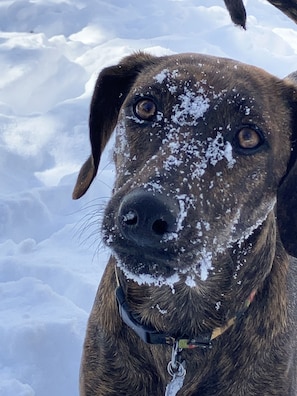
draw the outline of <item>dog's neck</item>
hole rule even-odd
[[[161,332],[156,329],[144,325],[131,310],[120,282],[117,269],[115,266],[115,273],[117,282],[116,297],[119,309],[119,313],[123,321],[145,342],[151,344],[176,345],[179,350],[183,349],[206,348],[212,348],[212,341],[224,333],[235,324],[238,319],[240,319],[253,301],[257,290],[253,290],[246,301],[243,310],[239,311],[222,326],[216,327],[210,331],[197,334],[191,336],[187,335],[183,335],[178,337],[172,335],[168,333]]]

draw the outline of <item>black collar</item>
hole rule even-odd
[[[250,294],[249,298],[246,302],[244,311],[240,312],[230,319],[224,326],[215,328],[215,329],[209,332],[203,333],[193,338],[186,337],[175,338],[165,333],[160,332],[155,329],[151,328],[140,323],[131,311],[128,304],[123,290],[118,279],[117,272],[116,270],[117,285],[116,292],[116,297],[118,304],[120,315],[125,324],[129,327],[145,342],[149,344],[160,344],[172,346],[177,343],[179,349],[191,349],[199,347],[204,349],[212,347],[212,341],[223,333],[235,324],[236,320],[242,316],[251,303],[254,297],[256,292],[254,291]]]

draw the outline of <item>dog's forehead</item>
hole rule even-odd
[[[192,87],[199,91],[203,89],[205,93],[218,94],[225,91],[235,90],[243,94],[254,96],[258,96],[266,95],[272,88],[277,79],[273,76],[261,69],[234,60],[198,54],[183,54],[179,55],[164,57],[141,73],[136,84],[136,90],[151,91],[161,86],[168,91],[173,94],[183,90],[185,86]]]

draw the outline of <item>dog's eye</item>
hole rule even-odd
[[[237,137],[237,144],[239,148],[239,149],[246,150],[254,150],[261,146],[264,140],[262,134],[258,130],[248,126],[244,126],[246,127],[241,128],[237,134],[236,139]]]
[[[157,112],[157,108],[156,105],[152,99],[145,98],[138,101],[134,106],[134,110],[135,114],[138,118],[142,120],[149,121],[153,120]]]

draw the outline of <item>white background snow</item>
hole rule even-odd
[[[159,55],[169,53],[191,51],[229,57],[262,67],[268,71],[281,77],[297,69],[297,26],[264,0],[249,0],[245,2],[248,12],[247,31],[233,26],[222,0],[26,0],[0,0],[0,302],[0,396],[78,396],[78,373],[86,323],[108,254],[100,242],[99,224],[103,207],[110,194],[113,181],[110,147],[105,152],[96,182],[80,201],[71,201],[72,189],[80,166],[89,154],[88,129],[87,123],[90,98],[96,77],[101,68],[115,63],[122,57],[140,49]]]

